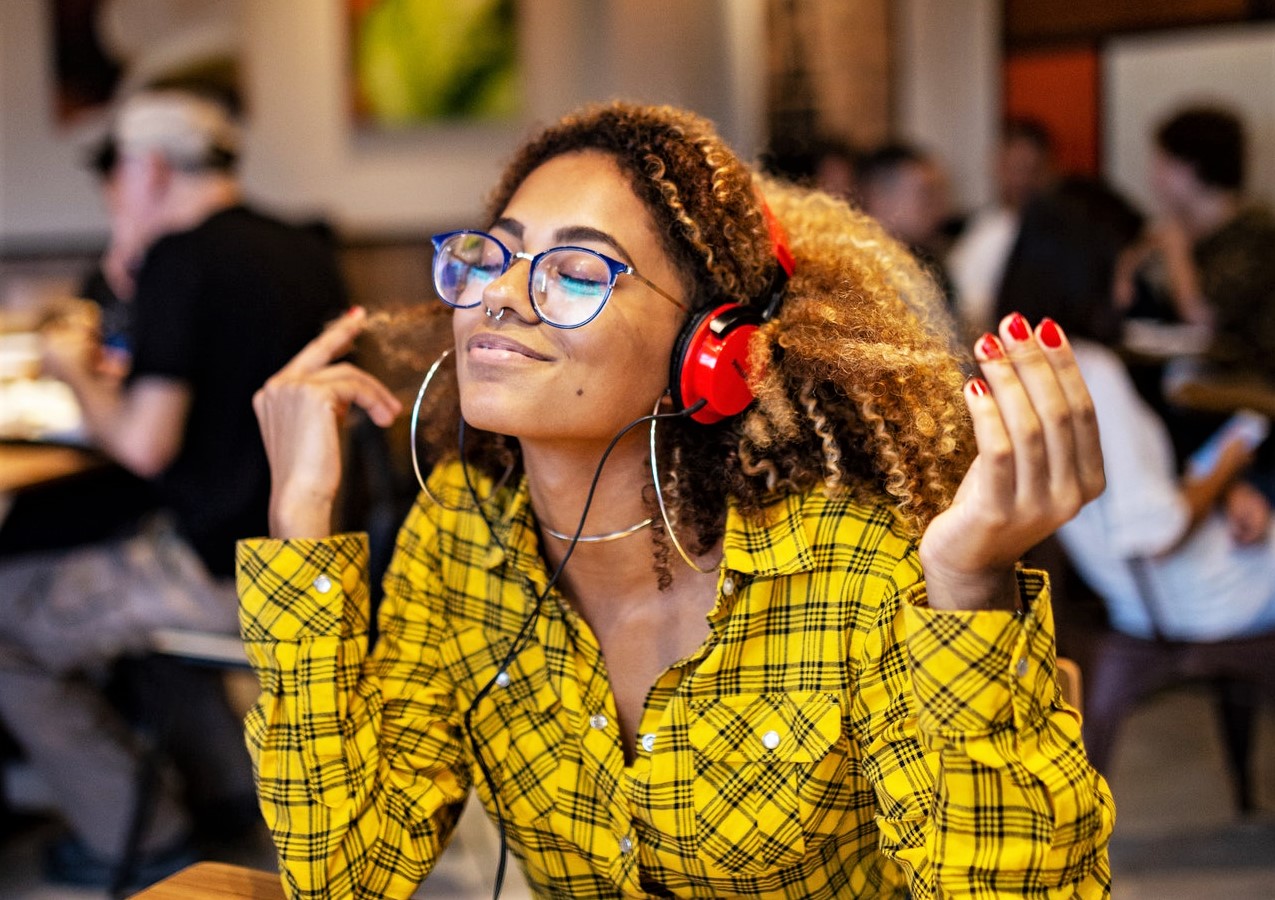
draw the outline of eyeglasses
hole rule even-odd
[[[572,246],[553,247],[537,254],[511,251],[494,236],[481,231],[463,230],[434,235],[432,239],[435,250],[433,269],[434,286],[441,300],[452,307],[471,308],[480,304],[485,286],[505,274],[516,259],[530,260],[528,289],[533,309],[540,320],[553,327],[568,329],[585,325],[598,315],[609,298],[619,275],[628,275],[636,278],[683,311],[689,311],[688,307],[635,271],[632,266],[593,250]]]

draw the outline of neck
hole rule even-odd
[[[1219,230],[1238,215],[1241,205],[1239,194],[1233,191],[1213,190],[1202,194],[1187,205],[1184,211],[1183,222],[1192,239],[1198,241]]]
[[[541,525],[543,550],[551,569],[559,564],[571,545],[544,532],[546,527],[572,536],[580,525],[590,487],[605,445],[544,445],[523,441],[521,449],[533,508]],[[582,537],[623,531],[651,516],[642,498],[651,490],[651,477],[646,458],[646,430],[638,428],[620,440],[603,467],[581,533]],[[652,577],[650,531],[645,528],[612,541],[577,543],[563,577],[563,587],[583,587],[596,581],[615,582]]]
[[[232,176],[221,173],[196,173],[176,176],[171,187],[164,215],[164,224],[168,232],[187,230],[198,225],[212,215],[239,202],[241,195],[238,181]]]

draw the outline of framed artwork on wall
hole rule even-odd
[[[514,117],[521,111],[522,95],[518,49],[517,8],[514,0],[347,0],[349,39],[349,82],[352,117],[356,125],[376,129],[399,128],[449,121],[499,120]]]

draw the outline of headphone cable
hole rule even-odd
[[[491,793],[499,839],[499,855],[492,900],[499,900],[506,869],[507,855],[507,835],[498,791],[472,728],[472,714],[496,684],[499,676],[515,658],[538,616],[542,605],[559,579],[579,542],[605,463],[618,442],[633,428],[650,421],[690,417],[708,402],[702,399],[695,404],[677,412],[646,414],[627,424],[611,439],[600,458],[591,481],[577,527],[560,562],[554,570],[544,588],[536,597],[531,610],[494,674],[475,695],[463,717],[463,729],[473,748],[475,759]],[[458,451],[466,486],[492,538],[505,554],[508,549],[497,535],[492,522],[485,513],[469,474],[464,457],[465,423],[462,415],[458,430]]]

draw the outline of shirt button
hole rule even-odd
[[[325,574],[321,574],[316,577],[312,583],[314,588],[321,594],[325,594],[331,590],[332,583],[329,577]]]
[[[772,730],[766,732],[762,737],[762,742],[765,748],[769,750],[774,750],[779,746],[781,739],[777,731]]]
[[[652,752],[654,748],[656,740],[656,736],[655,733],[646,733],[641,738],[641,745],[644,751],[648,752]]]
[[[1028,659],[1025,657],[1019,660],[1016,667],[1017,676],[1021,678],[1027,675],[1028,669]]]
[[[495,679],[495,686],[502,688],[507,688],[511,680],[509,675],[505,670],[498,673]]]
[[[596,730],[602,730],[606,728],[608,724],[608,718],[604,715],[599,713],[591,716],[589,723],[590,727]]]
[[[633,842],[628,836],[620,837],[619,844],[619,849],[621,854],[627,855],[633,850]]]
[[[732,577],[728,576],[724,579],[722,586],[722,593],[727,597],[732,596],[735,590],[735,583]]]

